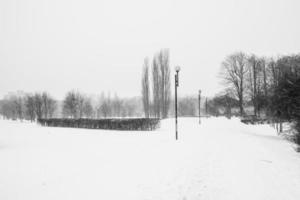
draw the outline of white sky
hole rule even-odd
[[[0,0],[0,98],[10,91],[23,90],[29,92],[46,90],[60,100],[69,89],[78,89],[87,93],[100,94],[102,91],[116,93],[120,96],[139,96],[141,92],[141,74],[144,56],[151,56],[162,48],[170,48],[171,69],[176,65],[181,65],[179,92],[181,95],[190,94],[197,94],[198,88],[202,89],[204,95],[212,95],[219,91],[221,86],[218,77],[221,62],[226,55],[239,50],[266,56],[300,52],[300,0],[213,0],[201,1],[177,0],[173,1],[153,0],[144,1],[139,0],[11,0]]]

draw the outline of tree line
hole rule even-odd
[[[51,118],[53,115],[57,107],[57,102],[48,92],[36,93],[35,94],[20,92],[20,91],[15,93],[11,93],[5,96],[0,102],[0,113],[4,118],[9,119],[18,119],[22,120],[25,119],[33,121],[38,118]]]
[[[88,95],[76,90],[72,90],[67,92],[63,100],[56,100],[47,92],[34,93],[16,92],[6,95],[0,102],[0,115],[7,119],[17,119],[34,121],[41,118],[45,119],[56,118],[71,118],[73,119],[86,118],[96,119],[109,118],[143,117],[145,113],[143,105],[143,101],[141,97],[125,98],[120,98],[115,94],[112,98],[109,93],[105,94],[103,93],[97,97]],[[197,97],[192,96],[178,97],[178,116],[186,116],[193,117],[198,116],[198,101]],[[202,108],[201,115],[214,114],[209,108],[208,113],[205,112],[205,101],[203,101],[201,105]],[[174,109],[170,109],[168,114],[174,116]],[[174,108],[174,100],[170,100],[170,107]],[[209,102],[210,108],[212,106]]]
[[[244,107],[248,105],[253,105],[253,115],[256,117],[263,115],[268,118],[271,118],[278,121],[290,121],[294,122],[297,129],[300,133],[300,54],[292,55],[287,55],[274,58],[261,57],[253,54],[246,54],[242,52],[237,52],[226,57],[221,66],[221,77],[227,87],[225,89],[224,94],[237,101],[240,115],[243,116],[246,114]],[[300,142],[300,135],[298,141]]]
[[[264,114],[269,116],[278,113],[285,112],[277,106],[274,100],[283,95],[279,92],[284,90],[279,89],[286,83],[290,83],[290,87],[294,87],[299,78],[300,68],[300,55],[293,55],[283,56],[276,58],[272,58],[260,57],[254,54],[248,55],[242,52],[237,52],[226,57],[221,66],[221,77],[226,85],[227,86],[224,91],[224,94],[237,100],[240,114],[241,116],[246,114],[244,109],[245,105],[251,104],[253,107],[253,115],[258,116]]]
[[[109,94],[105,95],[103,92],[100,97],[96,99],[74,90],[67,93],[65,98],[63,102],[62,111],[64,117],[71,118],[91,118],[98,119],[102,118],[131,117],[138,117],[142,115],[140,110],[141,104],[139,98],[120,98],[115,94],[113,98]]]
[[[14,119],[34,121],[41,118],[46,119],[56,117],[60,117],[76,119],[83,118],[91,118],[96,119],[105,118],[128,117],[140,117],[142,114],[142,107],[140,98],[136,97],[130,98],[120,98],[115,94],[113,98],[108,94],[103,93],[98,97],[90,96],[76,90],[72,90],[67,93],[62,101],[59,101],[53,98],[49,93],[45,92],[27,93],[19,91],[17,92],[7,94],[0,102],[0,115],[6,119]]]

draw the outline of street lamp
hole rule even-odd
[[[201,90],[199,90],[198,99],[199,103],[198,101],[199,116],[199,124],[201,124],[201,109],[200,111],[201,107]]]
[[[181,67],[177,66],[175,68],[176,73],[175,76],[175,122],[176,140],[178,140],[178,128],[177,113],[177,88],[179,85],[179,74],[180,68]]]

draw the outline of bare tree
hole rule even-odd
[[[233,54],[226,57],[224,62],[222,64],[222,77],[226,84],[234,90],[235,95],[239,101],[239,103],[240,115],[244,115],[244,108],[243,106],[244,102],[245,76],[247,72],[246,61],[247,61],[246,56],[244,53],[240,52]]]
[[[42,118],[43,112],[43,104],[42,97],[40,93],[35,93],[34,98],[35,110],[36,116],[38,119]]]
[[[78,114],[78,108],[77,110],[78,104],[76,94],[76,92],[74,91],[69,91],[66,96],[63,102],[63,113],[65,117],[77,118]]]
[[[87,118],[92,118],[93,114],[93,107],[91,101],[91,99],[86,97],[84,101],[83,108],[83,115]]]
[[[162,118],[166,118],[168,115],[169,108],[170,104],[171,93],[170,84],[170,76],[169,57],[169,51],[166,49],[164,49],[160,51],[158,55],[158,59],[160,72],[160,82],[159,80],[160,86],[160,92],[161,116]]]
[[[276,60],[275,60],[271,58],[269,62],[268,63],[268,68],[270,76],[271,82],[271,84],[273,88],[277,86],[278,86],[279,74],[280,74],[279,71],[280,71],[278,65],[277,67],[277,63]]]
[[[51,97],[48,101],[48,106],[47,104],[48,108],[48,117],[51,118],[52,118],[57,108],[57,101],[52,98]]]
[[[264,96],[267,97],[268,97],[268,83],[267,70],[267,66],[266,68],[267,63],[266,58],[264,58],[264,57],[260,59],[261,68],[263,75],[263,86]]]
[[[102,117],[107,118],[107,117],[111,117],[112,115],[111,102],[110,95],[105,96],[103,92],[101,95],[101,97],[99,109]]]
[[[56,105],[56,101],[46,92],[43,92],[41,96],[42,98],[42,106],[43,114],[44,118],[51,118],[53,115],[56,109],[57,103]]]
[[[160,74],[158,62],[156,55],[153,59],[152,68],[152,73],[153,95],[153,111],[154,117],[159,118],[160,118],[160,111],[161,113],[160,104]]]
[[[85,97],[84,95],[77,91],[75,95],[76,102],[77,106],[77,113],[79,118],[82,118],[84,113],[84,109]]]
[[[259,84],[259,80],[258,78],[260,70],[260,61],[258,57],[254,55],[252,55],[246,60],[248,60],[249,74],[249,80],[248,82],[249,90],[254,109],[254,115],[257,116],[258,106],[258,102]]]
[[[117,96],[119,95],[115,94],[113,99],[112,100],[111,105],[112,115],[115,117],[119,117],[121,116],[122,104],[122,100]]]
[[[143,113],[138,111],[138,110],[142,110],[142,106],[143,105],[139,106],[139,103],[142,103],[140,98],[129,98],[127,99],[123,99],[122,110],[123,117],[132,117],[141,116],[142,114]]]
[[[89,98],[84,94],[81,93],[77,91],[71,91],[69,92],[68,92],[63,103],[63,111],[64,115],[69,117],[76,118],[83,118],[83,117],[87,118],[91,118],[93,115],[93,108],[91,100],[91,98]]]
[[[171,95],[170,82],[170,77],[169,56],[169,51],[166,49],[164,49],[154,56],[152,64],[152,69],[153,99],[153,113],[155,117],[160,118],[166,118],[168,115],[170,104]]]
[[[235,99],[232,91],[230,90],[232,89],[228,89],[215,96],[212,101],[214,102],[214,106],[215,106],[222,109],[219,110],[223,110],[223,114],[228,118],[230,119],[232,115],[232,109],[233,107],[237,107],[239,104],[239,102]]]
[[[149,63],[148,58],[145,58],[144,61],[144,63],[142,75],[142,96],[143,106],[146,119],[147,118],[149,118],[150,114],[150,95],[149,78]]]
[[[11,119],[23,119],[25,111],[25,107],[24,96],[19,92],[15,93],[11,93],[5,97],[2,103],[1,108],[1,112],[6,118]]]
[[[16,112],[14,108],[13,102],[11,100],[7,95],[1,102],[1,116],[2,114],[5,119],[16,119]]]
[[[27,95],[25,101],[26,113],[29,117],[31,121],[34,121],[36,117],[35,108],[35,100],[34,95],[29,95],[31,94]]]
[[[17,92],[17,93],[11,96],[11,99],[13,104],[13,108],[15,111],[13,112],[15,112],[18,119],[22,120],[24,119],[25,105],[23,93]]]
[[[48,94],[45,92],[43,92],[41,96],[42,96],[42,103],[43,107],[42,108],[43,112],[43,116],[44,118],[48,118]]]

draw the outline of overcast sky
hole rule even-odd
[[[198,89],[202,89],[204,95],[213,95],[220,90],[221,85],[218,76],[220,64],[226,55],[239,50],[264,56],[274,56],[291,53],[300,53],[300,0],[209,0],[205,1],[175,0],[78,0],[0,0],[0,98],[10,91],[22,90],[29,92],[46,90],[56,98],[62,99],[67,91],[71,89],[78,89],[87,93],[99,94],[103,91],[117,94],[122,97],[137,96],[141,95],[141,76],[143,61],[147,55],[151,60],[155,52],[163,48],[169,48],[173,81],[174,65],[181,65],[179,94],[197,94]]]

